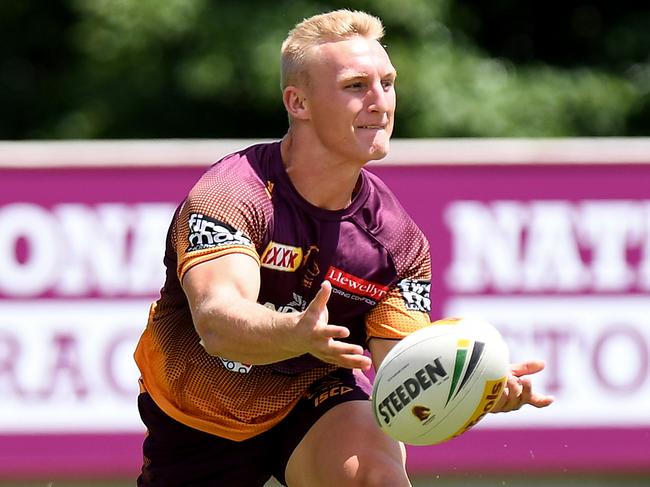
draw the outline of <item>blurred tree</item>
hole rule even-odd
[[[0,2],[0,139],[46,138],[279,137],[286,131],[286,117],[281,102],[279,84],[279,47],[287,32],[298,20],[315,13],[342,7],[366,10],[381,17],[387,28],[386,44],[400,75],[398,81],[399,104],[396,137],[481,136],[581,136],[650,134],[650,20],[648,8],[592,1],[535,4],[505,0],[486,2],[466,0],[352,0],[340,3],[317,0],[240,1],[228,0],[55,0],[47,1]]]
[[[76,64],[74,57],[74,48],[66,38],[68,30],[76,19],[64,0],[55,0],[45,3],[32,0],[26,0],[19,2],[0,2],[0,138],[23,138],[35,136],[41,131],[48,136],[55,135],[45,127],[51,126],[64,110],[61,77],[67,68]]]
[[[618,125],[613,131],[630,135],[650,135],[650,24],[650,7],[647,2],[592,0],[560,2],[519,2],[515,0],[497,0],[489,2],[474,0],[453,1],[455,25],[474,44],[481,46],[485,54],[515,63],[519,69],[535,72],[535,67],[544,64],[555,67],[560,74],[572,71],[592,75],[587,83],[593,96],[599,80],[611,89],[619,91],[610,83],[615,80],[623,81],[630,92],[628,102],[620,107],[616,98],[606,101],[600,96],[592,100],[595,106],[589,110],[574,112],[577,131],[605,135],[602,131],[615,121],[608,114],[610,104],[620,112]],[[597,107],[603,102],[602,110]]]

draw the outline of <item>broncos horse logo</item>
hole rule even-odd
[[[411,410],[413,415],[417,417],[420,421],[424,421],[430,417],[431,413],[431,409],[425,406],[416,405]]]

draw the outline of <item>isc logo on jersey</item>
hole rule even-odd
[[[189,246],[186,252],[189,252],[226,245],[243,245],[248,246],[252,245],[251,240],[242,232],[225,223],[201,214],[192,213],[189,218],[188,222],[189,228]]]
[[[280,271],[289,272],[295,272],[301,264],[303,255],[302,249],[298,247],[295,247],[271,241],[266,248],[261,257],[261,266],[264,267]]]

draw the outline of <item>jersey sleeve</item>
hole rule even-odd
[[[430,321],[429,315],[431,307],[430,299],[431,265],[428,243],[425,236],[413,224],[403,239],[406,243],[399,246],[395,251],[394,259],[398,274],[397,282],[391,287],[384,298],[365,316],[366,335],[370,338],[400,339],[421,328],[429,325]]]
[[[259,255],[257,249],[261,247],[269,215],[270,197],[263,184],[250,168],[247,162],[235,155],[216,164],[201,178],[190,192],[178,214],[173,234],[177,257],[177,277],[182,281],[184,274],[192,267],[200,263],[231,253],[242,253],[250,256],[259,263]]]

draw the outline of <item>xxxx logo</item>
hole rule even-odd
[[[472,344],[470,340],[466,339],[458,339],[457,348],[451,386],[446,404],[461,391],[475,370],[483,354],[485,343],[476,341]],[[468,358],[468,353],[470,349],[471,344],[471,352]]]
[[[272,269],[287,272],[295,272],[301,264],[303,252],[301,248],[282,244],[271,241],[264,252],[261,257],[261,266]]]

